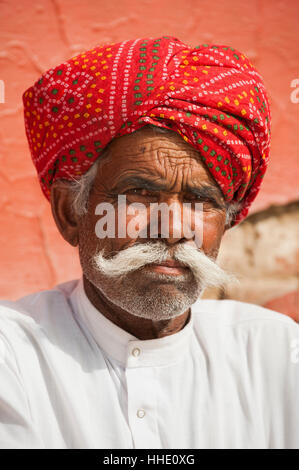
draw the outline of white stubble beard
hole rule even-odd
[[[115,256],[106,259],[102,250],[94,256],[92,260],[97,280],[96,286],[109,301],[133,315],[155,321],[170,319],[178,316],[185,312],[199,297],[206,287],[224,287],[227,283],[235,281],[234,276],[225,272],[209,257],[192,245],[182,244],[172,251],[162,242],[139,243],[120,251]],[[159,274],[155,272],[142,270],[144,266],[165,261],[171,257],[190,269],[180,275]],[[142,276],[146,280],[139,285],[138,281]]]

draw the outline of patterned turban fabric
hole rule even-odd
[[[46,72],[23,96],[26,132],[33,160],[37,170],[42,190],[49,200],[52,183],[59,178],[70,180],[77,179],[88,170],[112,139],[131,133],[148,124],[170,129],[180,134],[184,140],[197,150],[210,173],[219,186],[226,201],[243,202],[234,224],[240,222],[247,214],[250,205],[258,193],[269,160],[270,130],[270,110],[262,78],[246,56],[230,47],[219,45],[202,45],[191,47],[172,37],[129,40],[115,44],[99,46],[77,56]]]

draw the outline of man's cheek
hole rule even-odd
[[[219,248],[224,231],[224,222],[223,217],[215,220],[204,220],[203,227],[202,240],[202,247],[205,254],[209,255]]]

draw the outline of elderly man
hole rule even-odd
[[[50,201],[57,227],[66,241],[78,248],[83,274],[82,278],[13,302],[1,302],[0,447],[47,448],[293,448],[299,447],[299,417],[298,404],[299,382],[298,325],[282,315],[253,305],[232,301],[200,300],[204,287],[233,282],[232,276],[218,267],[215,261],[224,231],[241,221],[258,191],[268,162],[269,144],[269,106],[261,77],[245,56],[230,47],[201,45],[192,49],[173,37],[140,39],[92,49],[45,73],[24,95],[26,133],[43,192]],[[162,207],[170,209],[162,221]],[[152,216],[157,208],[155,223]]]

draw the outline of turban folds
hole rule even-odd
[[[131,133],[148,124],[170,129],[180,134],[184,140],[197,150],[209,171],[220,187],[226,201],[243,201],[242,208],[238,214],[235,223],[239,222],[247,215],[249,206],[257,194],[268,163],[270,138],[270,111],[264,85],[258,72],[243,54],[230,47],[218,45],[203,45],[191,47],[172,37],[163,37],[155,39],[140,39],[96,47],[71,59],[48,71],[30,88],[23,95],[26,132],[33,160],[36,167],[43,192],[49,198],[52,183],[59,178],[74,180],[86,172],[113,138]]]

